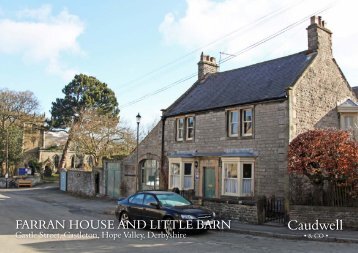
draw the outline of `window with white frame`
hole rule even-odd
[[[180,141],[184,140],[184,124],[185,118],[178,118],[176,122],[177,122],[177,140]]]
[[[253,191],[253,169],[253,164],[251,163],[242,163],[242,195],[251,195]]]
[[[180,190],[180,163],[174,163],[170,164],[170,188],[179,188]]]
[[[169,161],[169,168],[170,166],[169,175],[169,189],[178,188],[181,190],[185,190],[194,189],[194,169],[193,163],[194,165],[194,160],[190,159],[174,158],[170,158]]]
[[[252,196],[254,192],[254,160],[245,158],[246,159],[234,158],[223,158],[222,179],[222,195],[239,196]]]
[[[243,109],[242,112],[242,122],[241,120],[242,128],[242,136],[252,136],[253,132],[253,111],[250,107],[250,109]]]
[[[239,130],[239,112],[236,110],[232,110],[234,111],[229,111],[229,136],[238,136]]]
[[[146,186],[150,186],[159,185],[159,178],[158,171],[159,163],[155,160],[145,160],[142,164],[142,175],[141,180],[142,178],[142,183],[146,185]]]
[[[184,189],[192,189],[193,187],[193,176],[192,163],[184,163]]]
[[[354,120],[353,116],[347,115],[342,116],[344,117],[344,121],[343,119],[344,125],[344,129],[346,130],[353,129],[354,125],[353,124],[353,120]]]
[[[193,140],[194,136],[194,117],[188,117],[186,121],[187,122],[186,129],[186,134],[187,132],[186,139],[189,140]]]
[[[238,137],[239,135],[245,137],[252,136],[253,134],[253,108],[248,108],[244,109],[237,109],[229,110],[227,113],[227,135],[230,137]]]
[[[238,173],[237,163],[225,163],[224,166],[224,180],[223,184],[224,188],[224,193],[227,194],[238,194]]]

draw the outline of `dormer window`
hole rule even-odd
[[[342,130],[349,130],[354,132],[355,138],[358,138],[358,110],[358,103],[355,102],[350,99],[349,99],[337,107],[337,109],[340,114],[340,126]]]
[[[347,130],[353,129],[354,126],[353,121],[354,120],[353,116],[345,115],[344,114],[343,119],[344,124],[343,127],[346,131]]]

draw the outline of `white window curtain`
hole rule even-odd
[[[250,163],[243,163],[242,166],[242,194],[246,194],[244,195],[251,194],[252,192],[252,183],[253,169],[253,165]]]
[[[225,193],[233,194],[237,194],[238,192],[238,164],[236,163],[226,163],[224,166],[224,189]]]
[[[172,175],[172,188],[180,188],[180,175]]]
[[[252,179],[245,179],[244,177],[243,182],[243,193],[246,194],[250,194],[251,192],[251,187]]]
[[[171,177],[170,175],[171,188],[180,188],[180,164],[178,163],[172,163],[171,166]]]
[[[225,180],[224,178],[225,192],[228,193],[237,193],[238,191],[238,183],[237,178],[226,178]]]
[[[192,170],[192,163],[184,163],[184,189],[192,189],[193,187],[192,183],[193,179]]]

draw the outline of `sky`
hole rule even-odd
[[[63,97],[62,88],[71,81],[75,74],[82,73],[93,76],[105,83],[115,92],[120,108],[121,118],[134,128],[136,114],[141,113],[143,125],[151,125],[160,119],[161,111],[169,106],[196,81],[197,65],[201,51],[220,60],[228,60],[220,65],[220,72],[299,52],[307,49],[307,35],[306,28],[309,24],[309,17],[317,13],[323,17],[328,27],[333,33],[333,54],[351,86],[358,86],[358,33],[356,17],[358,1],[352,0],[329,1],[315,0],[134,0],[102,0],[60,0],[54,1],[32,0],[0,0],[0,88],[20,91],[29,90],[33,92],[40,102],[39,112],[50,116],[51,103],[58,97]],[[280,33],[287,27],[287,31]]]

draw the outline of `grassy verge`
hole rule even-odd
[[[44,175],[43,180],[45,182],[58,182],[59,180],[59,174],[54,174],[50,177],[45,177]]]

